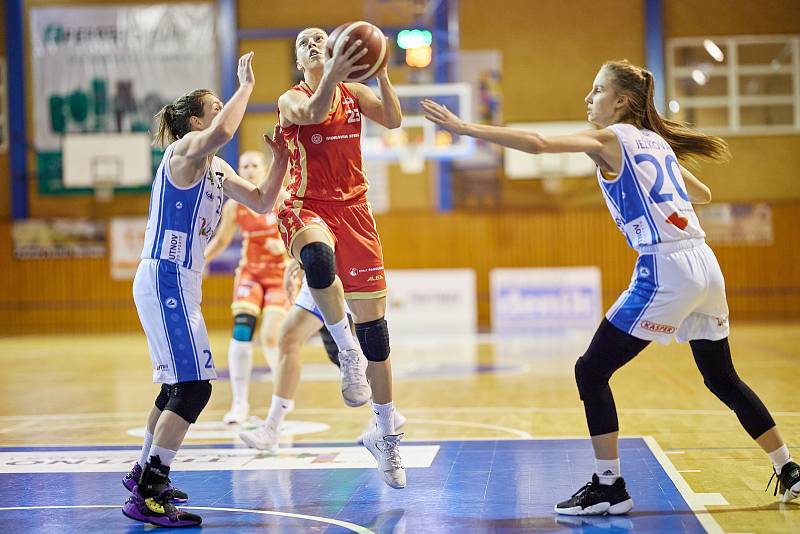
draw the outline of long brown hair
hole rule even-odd
[[[203,117],[204,113],[203,106],[203,98],[207,95],[215,95],[212,90],[198,89],[180,97],[173,102],[165,106],[155,115],[154,119],[158,124],[153,143],[163,149],[171,143],[187,134],[191,129],[190,117]]]
[[[629,105],[622,119],[640,128],[648,129],[658,134],[665,139],[679,158],[685,160],[698,157],[727,162],[731,156],[728,145],[722,138],[705,134],[690,127],[685,123],[668,119],[660,116],[654,105],[654,81],[652,73],[625,60],[605,62],[602,67],[609,76],[617,92],[628,97]]]

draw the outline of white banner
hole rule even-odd
[[[602,315],[601,272],[597,267],[576,267],[572,268],[549,268],[493,269],[490,273],[492,332],[509,334],[548,331],[554,332],[569,329],[596,329]]]
[[[214,7],[209,3],[146,5],[145,6],[51,7],[30,9],[30,31],[34,93],[34,138],[36,151],[59,151],[61,135],[68,132],[146,132],[150,127],[152,117],[162,106],[193,89],[201,88],[216,89],[218,79]]]
[[[134,277],[140,258],[144,242],[144,235],[147,222],[146,217],[120,217],[111,219],[109,231],[110,253],[110,267],[112,280],[130,280]]]
[[[458,334],[474,334],[477,330],[476,282],[475,272],[470,269],[416,269],[412,270],[387,270],[388,295],[386,315],[392,334],[400,334],[434,333],[443,335]]]

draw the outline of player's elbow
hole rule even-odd
[[[402,124],[402,116],[403,115],[399,114],[395,117],[388,117],[384,122],[384,126],[388,129],[395,129],[399,128]]]

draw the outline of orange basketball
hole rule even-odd
[[[359,65],[365,64],[371,67],[357,71],[346,81],[362,82],[374,76],[386,65],[389,55],[387,41],[381,30],[373,24],[363,21],[344,23],[336,28],[329,36],[327,43],[327,55],[331,58],[338,39],[346,37],[350,38],[345,47],[356,40],[361,40],[364,46],[368,52],[355,63]]]

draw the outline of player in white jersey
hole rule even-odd
[[[255,185],[238,176],[226,162],[214,154],[232,138],[241,123],[254,83],[251,52],[241,57],[238,66],[239,87],[225,106],[213,92],[206,90],[193,91],[164,107],[156,117],[160,127],[155,140],[161,146],[167,145],[153,184],[144,246],[133,286],[133,296],[146,337],[153,366],[153,381],[163,384],[149,415],[140,459],[123,481],[131,496],[123,507],[123,513],[130,518],[159,526],[182,527],[200,525],[201,517],[177,509],[172,502],[185,502],[188,497],[170,484],[169,467],[187,432],[209,400],[212,380],[216,375],[206,329],[200,309],[204,249],[219,223],[223,193],[258,212],[264,213],[272,209],[287,167],[288,152],[278,125],[272,138],[264,137],[274,156],[269,173],[261,184]]]
[[[621,477],[618,450],[618,423],[614,400],[608,383],[610,376],[653,341],[667,343],[672,339],[689,342],[697,365],[709,390],[733,410],[744,428],[771,459],[783,501],[792,500],[800,491],[800,467],[793,461],[772,417],[762,402],[738,376],[732,363],[728,341],[728,310],[722,273],[713,252],[707,245],[691,203],[709,203],[711,191],[678,161],[694,157],[725,161],[730,153],[723,139],[707,135],[659,115],[653,103],[653,77],[650,72],[625,61],[606,62],[599,71],[585,100],[589,121],[597,128],[569,135],[548,136],[500,127],[465,123],[440,104],[423,100],[426,117],[449,131],[532,153],[585,152],[597,165],[597,179],[615,222],[639,256],[629,287],[608,311],[584,355],[579,358],[575,367],[577,385],[584,406],[596,460],[596,474],[569,499],[556,505],[555,511],[565,515],[624,514],[634,506]]]
[[[300,358],[301,348],[315,333],[319,332],[329,359],[336,365],[340,366],[338,355],[339,349],[333,337],[325,326],[323,316],[311,293],[299,262],[293,261],[285,271],[284,285],[290,301],[294,301],[282,325],[278,338],[278,363],[273,369],[275,374],[273,394],[267,418],[257,429],[239,432],[239,437],[250,447],[271,452],[277,450],[280,437],[280,427],[286,417],[294,407],[294,399],[300,380],[302,365]],[[405,425],[406,418],[395,408],[392,413],[393,421],[396,431]],[[364,432],[370,431],[377,423],[374,415]],[[351,322],[350,310],[345,302],[345,314]],[[364,433],[358,439],[358,443],[363,444]]]

